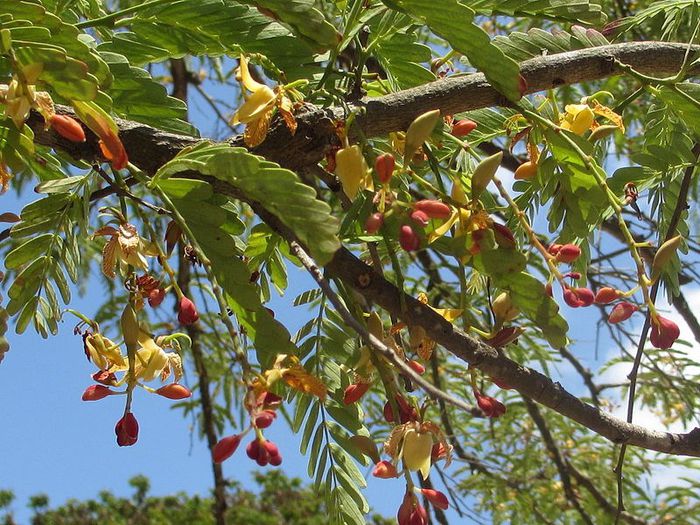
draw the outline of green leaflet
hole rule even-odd
[[[239,256],[233,237],[226,232],[227,225],[232,220],[236,222],[237,218],[228,216],[230,212],[223,207],[228,201],[220,195],[213,195],[209,183],[188,179],[173,179],[158,179],[157,186],[169,196],[177,210],[183,217],[197,239],[204,254],[211,262],[213,274],[224,293],[227,304],[255,344],[259,362],[264,366],[271,365],[276,355],[281,353],[296,354],[297,352],[285,327],[273,318],[266,308],[262,305],[257,287],[250,283],[250,270]]]
[[[314,0],[244,0],[245,3],[267,10],[278,20],[290,26],[298,33],[318,46],[322,50],[332,49],[339,43],[339,35],[334,26],[327,21],[322,13],[314,7]]]
[[[167,91],[163,85],[153,80],[148,72],[140,68],[130,66],[127,60],[123,55],[107,52],[102,52],[101,56],[109,66],[113,79],[109,89],[109,93],[112,99],[112,109],[118,116],[156,127],[170,132],[198,136],[197,130],[185,120],[187,109],[185,103],[174,97],[168,96]]]
[[[339,224],[337,219],[331,215],[331,209],[327,204],[317,199],[314,190],[300,182],[297,176],[292,172],[252,154],[242,148],[233,148],[217,145],[203,145],[183,152],[161,168],[155,176],[154,181],[167,177],[175,173],[193,168],[203,174],[215,177],[230,184],[242,193],[246,199],[257,202],[289,228],[308,249],[318,264],[324,265],[329,262],[335,252],[340,246],[338,235]]]
[[[592,28],[586,29],[574,25],[569,33],[565,31],[560,31],[553,33],[537,28],[532,28],[526,33],[516,31],[506,36],[500,35],[494,38],[493,44],[500,49],[509,57],[519,62],[533,58],[540,57],[545,52],[554,54],[587,48],[608,45],[609,41],[599,32]]]
[[[527,318],[528,318],[541,330],[543,335],[553,348],[564,348],[568,343],[567,335],[568,325],[566,321],[559,313],[559,306],[546,292],[545,287],[541,282],[531,275],[525,272],[511,274],[504,274],[499,284],[509,291],[513,302]]]
[[[659,87],[655,92],[659,98],[680,115],[686,126],[693,131],[696,136],[700,136],[700,85],[693,83],[684,82],[677,84],[673,87],[663,86]]]
[[[251,7],[232,0],[179,0],[165,5],[139,11],[130,25],[131,31],[114,33],[111,41],[100,45],[99,51],[109,51],[126,56],[132,64],[139,65],[187,55],[206,55],[238,54],[242,50],[248,53],[261,53],[286,73],[287,79],[292,80],[306,76],[314,66],[313,52],[307,44],[294,36],[289,30]]]
[[[389,37],[378,40],[376,45],[377,53],[377,59],[395,84],[398,89],[404,89],[417,86],[435,80],[435,74],[419,64],[429,62],[431,58],[430,48],[417,42],[414,35],[398,32]]]
[[[608,18],[602,11],[601,5],[593,3],[588,0],[508,0],[504,1],[496,0],[478,0],[470,4],[470,7],[479,14],[490,16],[498,15],[517,16],[525,16],[564,21],[603,25]]]
[[[99,86],[111,82],[111,75],[106,64],[83,40],[78,38],[79,32],[74,26],[64,23],[56,16],[47,12],[40,4],[21,1],[16,2],[3,2],[2,13],[15,20],[0,25],[9,28],[12,35],[13,48],[21,65],[42,62],[44,67],[39,79],[53,89],[54,93],[66,100],[93,100],[97,95]],[[9,65],[4,59],[0,59],[0,74],[6,73]]]
[[[472,65],[484,74],[490,83],[510,100],[515,101],[521,99],[519,75],[519,68],[516,62],[508,57],[492,43],[487,33],[473,22],[475,13],[471,8],[455,0],[442,0],[438,6],[434,0],[395,0],[384,3],[391,7],[395,5],[424,23],[437,35],[445,39],[456,50],[466,55]]]

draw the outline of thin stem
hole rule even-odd
[[[81,29],[99,26],[112,26],[114,21],[119,18],[129,14],[162,4],[172,3],[175,0],[152,0],[147,2],[135,5],[128,8],[122,9],[101,17],[75,24],[75,27]]]

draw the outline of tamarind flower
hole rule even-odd
[[[423,479],[427,479],[431,466],[434,441],[441,443],[446,451],[445,461],[447,466],[451,459],[451,447],[446,441],[444,434],[438,426],[431,422],[423,422],[412,421],[399,425],[394,428],[384,446],[384,451],[396,462],[401,458],[406,469],[420,472]]]
[[[652,316],[650,340],[653,346],[660,349],[669,349],[680,335],[680,329],[676,323],[666,318],[659,315]]]
[[[130,265],[136,268],[145,270],[149,267],[145,256],[156,256],[157,252],[146,241],[142,240],[134,226],[125,222],[117,228],[110,226],[103,226],[93,233],[93,237],[100,236],[107,236],[111,238],[105,245],[102,253],[103,257],[102,268],[104,275],[111,278],[115,278],[115,269],[118,261],[121,265]]]
[[[591,108],[586,104],[570,104],[565,107],[565,111],[562,122],[560,124],[562,128],[571,131],[577,135],[581,135],[591,128],[594,122],[594,114]]]
[[[274,90],[268,86],[253,79],[248,67],[248,61],[245,55],[240,55],[240,64],[236,71],[236,78],[241,83],[244,102],[233,115],[231,121],[232,125],[245,124],[244,141],[247,146],[252,148],[263,142],[268,131],[274,110],[278,109],[291,133],[295,133],[297,124],[292,113],[293,105],[291,101],[285,94],[284,88],[279,86]]]
[[[306,371],[296,356],[291,356],[284,354],[279,354],[272,369],[266,371],[264,374],[268,386],[280,379],[282,380],[290,387],[301,392],[314,395],[324,401],[327,394],[327,387],[320,379]]]

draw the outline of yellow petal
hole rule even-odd
[[[250,149],[260,144],[265,140],[269,127],[272,116],[272,111],[268,111],[259,118],[251,121],[247,124],[244,133],[244,142]]]
[[[350,199],[354,199],[364,182],[368,172],[368,167],[362,154],[362,151],[358,145],[354,145],[339,150],[336,154],[336,168],[335,173],[343,186],[343,190]]]
[[[115,278],[116,254],[118,241],[116,236],[110,239],[105,245],[102,252],[102,270],[104,275],[110,278]]]
[[[565,107],[566,114],[562,127],[569,130],[578,135],[582,135],[586,131],[591,128],[594,120],[594,114],[590,107],[586,104],[570,104]]]
[[[274,107],[276,97],[272,89],[267,86],[260,84],[260,88],[254,91],[251,95],[236,112],[232,119],[232,124],[235,125],[241,123],[245,124],[259,118]]]
[[[438,239],[446,234],[459,218],[459,212],[453,212],[449,219],[444,223],[438,227],[432,232],[427,236],[428,243],[431,243]]]
[[[263,88],[268,87],[253,79],[250,74],[248,66],[248,62],[245,56],[241,54],[240,59],[240,65],[237,71],[237,77],[244,87],[251,92],[255,92]]]
[[[406,468],[413,471],[420,471],[423,479],[427,479],[431,465],[431,454],[433,441],[431,433],[420,433],[413,429],[409,429],[404,436],[404,442],[402,455]]]
[[[310,374],[299,364],[295,364],[284,371],[282,377],[286,384],[294,389],[308,394],[312,394],[323,400],[326,396],[327,388],[321,381],[321,380]]]

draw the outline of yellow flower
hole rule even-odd
[[[138,338],[140,347],[136,353],[136,360],[134,374],[136,378],[148,382],[153,380],[162,374],[170,362],[169,355],[146,333],[141,331]]]
[[[305,370],[299,362],[297,357],[284,354],[279,354],[272,369],[265,372],[265,379],[267,383],[263,388],[266,388],[277,380],[281,379],[290,387],[301,392],[314,395],[324,400],[327,394],[327,387],[322,381]],[[290,364],[284,365],[285,361]]]
[[[100,370],[104,370],[110,372],[114,372],[127,370],[128,366],[126,358],[122,355],[120,346],[98,333],[94,333],[85,337],[84,341],[85,347],[85,351],[88,357]]]
[[[565,107],[565,112],[561,124],[560,124],[563,129],[569,130],[578,135],[581,135],[591,128],[594,122],[594,113],[588,105],[589,104],[570,104]]]
[[[102,267],[103,273],[108,277],[115,278],[115,268],[118,261],[122,265],[130,265],[136,268],[145,270],[149,267],[145,257],[158,255],[151,245],[143,240],[138,234],[136,229],[132,224],[125,223],[120,225],[118,229],[112,226],[105,226],[98,229],[92,236],[109,236],[110,240],[105,245],[103,249],[103,258]]]

